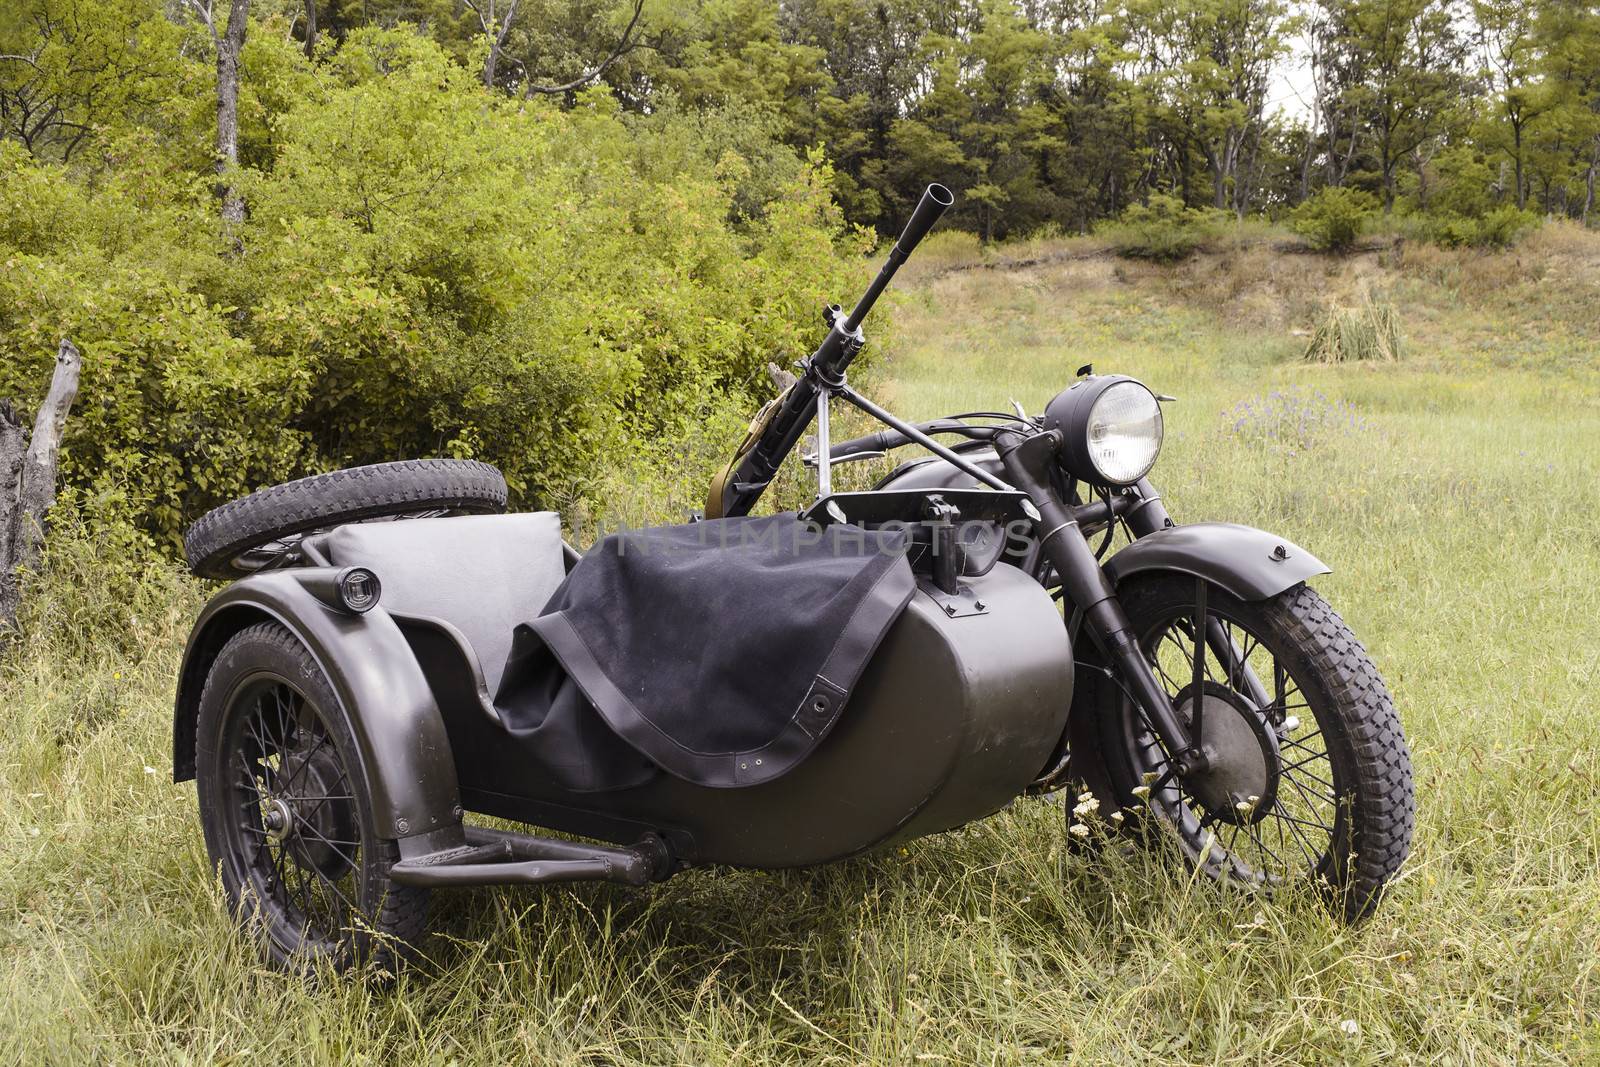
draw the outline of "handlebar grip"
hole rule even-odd
[[[946,186],[932,182],[925,190],[918,204],[896,241],[896,245],[903,256],[909,255],[920,241],[937,222],[946,210],[953,205],[954,195]]]

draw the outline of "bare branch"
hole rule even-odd
[[[27,56],[19,54],[0,54],[0,61],[14,61],[21,62],[31,67],[36,71],[41,71],[37,61],[38,52],[33,56]]]
[[[512,0],[498,28],[496,39],[496,45],[503,45],[513,23],[520,0]]]
[[[473,0],[463,0],[464,5],[476,15],[480,24],[480,28],[487,34],[490,30],[493,17],[492,10],[492,0],[489,14],[487,16],[484,10]]]
[[[617,60],[637,47],[637,42],[632,39],[640,21],[645,0],[635,0],[632,15],[616,47],[599,65],[580,77],[561,85],[536,85],[530,82],[525,86],[524,97],[530,97],[535,94],[546,95],[558,95],[576,90],[600,78]]]

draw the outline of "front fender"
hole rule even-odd
[[[1332,571],[1321,560],[1289,540],[1256,528],[1230,523],[1196,523],[1166,528],[1140,538],[1114,554],[1103,567],[1114,588],[1131,576],[1148,571],[1175,571],[1202,578],[1244,601],[1262,601],[1314,576]]]
[[[382,836],[400,838],[460,823],[459,793],[452,750],[430,686],[397,624],[379,605],[362,616],[336,611],[315,598],[301,580],[312,571],[282,570],[255,575],[231,584],[208,602],[192,632],[184,654],[175,703],[173,745],[175,782],[195,777],[196,723],[201,693],[212,664],[226,641],[245,627],[270,619],[284,625],[302,642],[330,682],[355,739],[367,774],[373,812]]]

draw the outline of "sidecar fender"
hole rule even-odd
[[[1147,571],[1174,571],[1202,578],[1244,601],[1262,601],[1314,576],[1332,571],[1320,559],[1287,539],[1262,530],[1238,524],[1202,522],[1165,528],[1135,541],[1113,555],[1103,568],[1114,587],[1132,576]]]
[[[374,817],[383,836],[402,838],[460,823],[458,784],[452,750],[430,686],[402,632],[381,604],[362,615],[339,612],[317,600],[303,582],[317,571],[278,570],[255,575],[228,586],[207,604],[192,632],[184,654],[175,703],[173,745],[174,781],[192,780],[196,767],[196,724],[202,690],[216,656],[233,635],[256,622],[278,621],[300,640],[328,678],[358,746],[368,780]]]

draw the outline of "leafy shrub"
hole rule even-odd
[[[1425,218],[1421,227],[1421,236],[1433,243],[1446,247],[1508,248],[1541,224],[1539,216],[1511,205],[1503,205],[1489,211],[1479,218],[1454,215]]]
[[[1115,253],[1126,258],[1146,259],[1164,262],[1175,262],[1187,258],[1220,233],[1222,221],[1215,210],[1187,208],[1177,197],[1156,193],[1149,198],[1149,204],[1131,204],[1114,223],[1101,227],[1099,232],[1108,238]]]
[[[1397,361],[1401,354],[1401,339],[1398,313],[1391,303],[1374,301],[1369,293],[1364,292],[1355,306],[1330,305],[1321,321],[1316,324],[1303,358],[1311,362],[1332,363],[1358,361]]]
[[[85,355],[82,387],[62,452],[68,489],[168,549],[201,511],[263,484],[335,466],[438,454],[483,458],[504,469],[519,505],[597,498],[638,441],[670,441],[726,426],[734,439],[756,396],[770,393],[765,363],[787,364],[815,343],[818,307],[864,287],[866,236],[846,226],[830,197],[827,166],[796,159],[757,178],[740,149],[759,147],[758,134],[690,115],[623,116],[607,91],[587,93],[573,111],[492,96],[435,44],[409,31],[354,31],[332,62],[311,67],[289,43],[259,34],[250,60],[295,90],[259,95],[257,165],[240,176],[250,211],[235,256],[221,240],[209,183],[185,166],[190,144],[148,141],[140,166],[115,169],[91,186],[9,148],[0,153],[0,393],[32,406],[47,384],[57,337],[71,335]]]
[[[1344,187],[1326,187],[1297,206],[1290,215],[1290,228],[1318,251],[1348,252],[1377,213],[1378,203],[1369,193]]]

